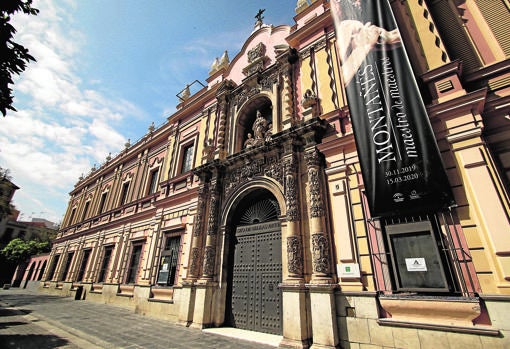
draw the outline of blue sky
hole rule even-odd
[[[70,192],[80,175],[88,173],[94,164],[101,164],[109,153],[115,154],[120,151],[127,140],[135,141],[145,134],[150,124],[160,125],[174,112],[177,101],[176,95],[188,83],[198,80],[204,83],[213,60],[227,50],[231,59],[236,55],[252,31],[258,9],[266,9],[263,23],[275,25],[286,24],[292,25],[296,1],[246,0],[187,0],[183,1],[161,0],[138,1],[126,0],[34,0],[34,6],[40,10],[39,16],[14,15],[13,23],[18,30],[16,40],[26,46],[37,60],[14,83],[15,96],[14,105],[18,111],[8,113],[6,118],[0,118],[0,166],[9,169],[14,182],[21,188],[14,196],[14,204],[22,212],[21,221],[38,217],[60,222],[67,206]]]

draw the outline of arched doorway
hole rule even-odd
[[[232,216],[230,224],[231,231],[229,261],[229,276],[226,315],[227,323],[234,327],[254,331],[276,334],[282,334],[282,297],[281,290],[277,287],[282,280],[281,228],[279,219],[280,209],[277,200],[268,190],[258,189],[245,196],[239,203]]]

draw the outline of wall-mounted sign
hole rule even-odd
[[[405,258],[406,268],[407,266],[407,271],[411,272],[422,271],[427,271],[427,267],[426,265],[425,258]]]
[[[359,264],[355,263],[346,263],[342,264],[337,264],[337,271],[339,276],[343,278],[358,278],[360,277],[360,273]]]

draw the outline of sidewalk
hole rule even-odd
[[[63,348],[69,349],[82,348],[150,348],[183,349],[215,348],[220,349],[269,349],[273,346],[228,337],[214,333],[179,326],[160,320],[136,314],[132,310],[116,306],[83,301],[76,301],[69,297],[59,297],[22,289],[13,288],[8,290],[0,290],[0,348],[40,349]],[[250,334],[261,337],[262,334]]]

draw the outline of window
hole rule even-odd
[[[85,220],[87,216],[89,208],[90,202],[91,201],[87,201],[85,204],[84,211],[83,209],[82,219],[80,220]]]
[[[61,275],[61,280],[66,280],[69,272],[73,256],[74,256],[74,252],[69,252],[71,253],[68,253],[64,269]]]
[[[73,224],[74,218],[76,211],[76,207],[74,207],[71,212],[68,224],[69,225]]]
[[[91,251],[89,248],[88,250],[84,250],[81,264],[78,274],[76,281],[83,281],[87,264],[90,256]]]
[[[120,205],[124,205],[127,201],[128,192],[129,188],[129,182],[124,182],[122,186],[120,200]]]
[[[38,275],[37,280],[37,281],[41,281],[47,264],[47,261],[44,261]]]
[[[171,286],[175,284],[177,271],[177,265],[179,252],[180,242],[180,236],[167,236],[164,249],[162,253],[159,268],[159,272],[157,282],[158,285],[165,286]]]
[[[142,248],[142,244],[134,244],[132,250],[131,255],[131,259],[129,265],[128,272],[126,280],[126,283],[135,283],[136,281],[137,276],[138,272],[138,268],[140,263]]]
[[[107,197],[108,192],[103,192],[100,199],[100,202],[98,210],[98,214],[101,214],[104,210]]]
[[[107,246],[109,247],[105,247],[103,259],[98,279],[98,282],[105,282],[107,273],[107,269],[109,265],[113,249],[113,246]]]
[[[193,143],[190,145],[185,147],[183,151],[183,156],[182,160],[181,173],[183,173],[187,172],[191,170],[193,165],[194,147]]]
[[[149,188],[148,193],[149,195],[154,193],[157,191],[158,179],[159,171],[159,167],[158,169],[151,171],[149,179]]]
[[[55,255],[52,262],[48,272],[47,280],[54,280],[55,276],[56,268],[58,264],[60,257],[60,255]]]
[[[406,223],[388,225],[385,227],[390,256],[393,267],[393,274],[396,291],[439,292],[446,292],[450,291],[450,287],[446,277],[443,265],[443,260],[441,257],[434,231],[429,221],[424,221],[420,222]]]

